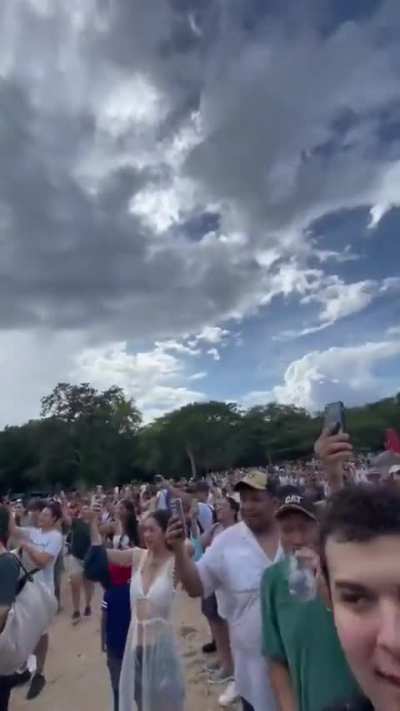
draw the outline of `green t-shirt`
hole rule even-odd
[[[299,601],[289,593],[288,582],[288,562],[285,560],[267,569],[262,579],[261,592],[263,655],[287,665],[297,699],[298,711],[321,711],[326,707],[350,698],[360,692],[351,674],[340,645],[334,624],[332,613],[326,607],[322,600],[318,599],[308,602]]]

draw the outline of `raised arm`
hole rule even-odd
[[[168,544],[174,552],[175,558],[175,572],[177,578],[191,597],[203,597],[204,592],[202,582],[196,565],[192,559],[185,543],[184,531],[181,522],[177,519],[173,519],[168,527],[166,540]]]
[[[109,549],[107,547],[106,551],[107,557],[110,562],[123,567],[129,567],[132,565],[134,549],[119,550]],[[102,538],[99,530],[98,519],[98,510],[93,510],[90,524],[91,546],[102,546],[103,544]]]
[[[326,476],[326,480],[329,486],[329,492],[333,493],[343,488],[344,482],[344,463],[351,458],[353,451],[349,435],[345,433],[340,433],[333,435],[326,431],[321,434],[314,447],[315,452],[323,464]]]

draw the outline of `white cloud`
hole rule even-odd
[[[362,311],[377,299],[392,294],[400,293],[400,277],[387,277],[380,282],[376,280],[367,280],[350,283],[346,283],[336,275],[325,277],[322,271],[316,270],[301,273],[300,271],[291,269],[289,273],[291,280],[286,288],[289,289],[289,293],[294,289],[304,294],[300,301],[304,305],[315,303],[322,305],[318,317],[318,323],[310,325],[298,330],[290,329],[273,336],[273,340],[282,341],[313,334],[330,327],[339,320]]]
[[[195,373],[187,378],[191,381],[199,380],[203,379],[207,377],[207,372],[205,371],[201,371],[196,373]]]
[[[335,323],[339,319],[361,311],[371,304],[378,297],[390,293],[395,293],[400,290],[400,278],[396,277],[387,278],[380,282],[373,280],[368,280],[347,284],[337,277],[333,277],[329,280],[333,282],[315,295],[305,298],[302,302],[317,301],[324,305],[319,316],[320,321],[328,325]]]
[[[155,345],[156,349],[159,349],[164,352],[170,351],[185,355],[193,356],[197,356],[201,354],[201,350],[192,346],[189,344],[187,345],[179,341],[172,339],[168,339],[163,341],[155,341]]]
[[[204,393],[185,387],[185,381],[192,379],[186,372],[184,363],[175,356],[168,352],[171,343],[157,343],[154,349],[146,352],[130,353],[125,342],[119,342],[102,347],[87,348],[77,356],[74,377],[78,380],[88,380],[98,388],[105,388],[114,384],[123,388],[135,401],[144,414],[145,420],[160,416],[167,411],[180,407],[188,403],[205,399]]]
[[[285,372],[283,385],[275,386],[270,393],[277,402],[296,404],[312,410],[319,409],[327,402],[341,399],[347,404],[357,404],[396,393],[400,386],[399,378],[391,376],[377,376],[375,368],[400,356],[400,339],[380,342],[370,342],[350,347],[333,347],[323,351],[314,351],[291,363]]]
[[[378,291],[378,285],[374,282],[369,280],[346,284],[339,279],[334,277],[334,283],[313,296],[307,298],[308,302],[312,300],[320,302],[323,306],[319,316],[320,321],[331,324],[335,322],[339,319],[360,311],[367,307],[373,300]]]
[[[221,358],[220,354],[217,348],[213,347],[215,348],[208,349],[207,354],[211,356],[215,361],[219,361]]]
[[[217,326],[205,326],[199,334],[195,336],[193,340],[197,342],[204,342],[215,345],[220,343],[229,336],[230,332],[227,330]]]
[[[380,183],[375,195],[375,202],[370,211],[371,218],[369,225],[370,230],[377,227],[384,215],[391,209],[400,205],[400,160],[390,165],[389,165],[380,177]]]

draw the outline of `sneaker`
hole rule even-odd
[[[41,674],[36,673],[33,677],[26,697],[28,701],[36,698],[42,691],[46,683],[45,677]]]
[[[222,684],[227,684],[233,680],[233,675],[222,668],[220,668],[214,673],[210,676],[209,680],[209,684],[213,685]]]
[[[72,623],[73,625],[77,625],[80,622],[81,618],[80,613],[79,611],[75,611],[72,616]]]
[[[218,700],[219,705],[223,707],[227,707],[234,703],[239,697],[237,691],[234,681],[231,681],[228,685],[225,691],[221,695]]]
[[[22,672],[17,672],[8,677],[8,682],[11,688],[21,686],[27,683],[31,678],[31,672],[27,669]]]
[[[216,645],[214,639],[212,642],[205,644],[202,648],[202,652],[205,654],[211,654],[216,652]]]
[[[86,606],[84,612],[84,616],[86,617],[90,617],[92,613],[91,611],[91,607],[90,606]]]

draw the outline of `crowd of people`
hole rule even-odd
[[[244,711],[394,711],[400,709],[400,571],[397,564],[400,548],[400,463],[386,461],[382,467],[371,465],[370,457],[354,455],[348,434],[332,430],[320,436],[312,460],[273,467],[217,473],[196,481],[185,478],[172,482],[158,476],[151,485],[131,485],[106,491],[99,485],[94,491],[61,493],[52,500],[5,502],[0,507],[0,641],[17,600],[22,572],[35,571],[33,576],[57,600],[59,611],[63,606],[63,570],[67,572],[72,599],[71,625],[92,614],[94,584],[102,585],[102,646],[105,651],[115,711],[184,711],[185,707],[185,675],[173,613],[177,590],[183,589],[192,597],[199,598],[199,611],[207,620],[211,637],[204,649],[209,682],[221,690],[218,703],[223,707],[239,701]],[[13,687],[28,683],[27,699],[35,699],[44,689],[49,630],[43,629],[33,650],[36,670],[32,673],[25,662],[10,674],[0,671],[0,711],[7,711]]]

